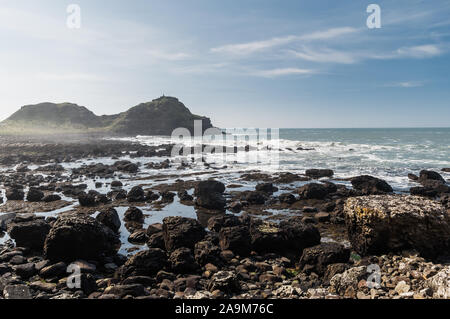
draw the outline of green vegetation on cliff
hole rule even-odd
[[[55,104],[50,102],[24,106],[0,124],[0,135],[58,134],[77,133],[101,133],[113,135],[170,135],[175,128],[183,127],[193,131],[194,120],[202,120],[204,129],[212,127],[210,119],[205,117],[192,114],[187,107],[176,98],[170,97],[162,97],[149,102],[140,104],[131,108],[127,111],[119,114],[98,116],[85,107],[70,103]]]

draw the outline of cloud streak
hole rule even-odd
[[[223,53],[235,55],[246,55],[261,51],[275,47],[281,46],[300,41],[313,41],[330,39],[357,32],[357,29],[349,27],[342,27],[338,28],[333,28],[322,31],[312,33],[299,36],[291,35],[283,37],[277,37],[266,40],[235,44],[230,44],[213,48],[209,51],[213,53]]]
[[[263,77],[270,78],[282,76],[295,75],[308,75],[317,73],[316,71],[311,69],[291,68],[278,68],[274,69],[264,70],[258,71],[253,73],[253,75]]]

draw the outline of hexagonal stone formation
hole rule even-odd
[[[354,250],[361,255],[380,254],[391,252],[399,252],[406,249],[416,249],[424,258],[434,258],[447,252],[450,246],[450,217],[441,203],[416,196],[404,195],[373,195],[349,198],[344,207],[344,212],[349,238]]]

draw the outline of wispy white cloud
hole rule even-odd
[[[146,51],[146,55],[151,58],[154,59],[158,60],[175,61],[184,60],[190,57],[190,55],[186,53],[182,52],[170,52],[159,50],[148,50],[150,51]]]
[[[291,68],[275,68],[277,69],[264,70],[253,72],[252,75],[269,78],[282,76],[293,75],[308,75],[312,74],[317,73],[316,71],[311,69]]]
[[[441,49],[438,46],[429,44],[428,45],[424,45],[408,47],[403,47],[397,50],[396,53],[401,57],[423,58],[427,58],[437,56],[443,53]]]
[[[277,37],[266,40],[235,44],[230,44],[213,48],[210,51],[214,53],[224,53],[236,55],[245,55],[275,47],[280,46],[299,41],[306,41],[323,40],[337,37],[356,32],[358,31],[358,29],[347,27],[341,27],[339,28],[332,28],[324,31],[320,31],[298,36],[292,35],[281,37]]]
[[[218,47],[210,49],[212,53],[224,53],[240,55],[249,54],[259,51],[277,46],[284,45],[296,40],[299,37],[295,36],[288,36],[284,37],[280,37],[262,41],[257,41],[245,43],[237,44],[231,44]]]
[[[315,62],[330,63],[335,63],[350,64],[354,63],[358,61],[358,57],[354,53],[341,51],[336,50],[327,48],[319,50],[315,50],[304,46],[301,50],[291,50],[289,51],[294,57],[309,61]]]
[[[299,38],[302,40],[321,40],[333,38],[341,36],[358,32],[359,30],[355,28],[349,27],[340,27],[338,28],[332,28],[324,31],[312,32],[314,33],[304,35]]]
[[[418,81],[408,81],[404,82],[398,82],[390,83],[385,86],[389,87],[393,87],[408,88],[413,88],[420,87],[424,86],[424,82]]]

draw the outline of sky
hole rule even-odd
[[[282,0],[173,0],[107,0],[45,0],[0,0],[0,120],[5,119],[23,105],[45,102],[70,102],[85,106],[98,115],[118,113],[140,103],[150,101],[164,94],[177,97],[194,113],[210,117],[214,125],[220,127],[277,127],[281,128],[366,127],[450,127],[450,0],[368,0],[322,0],[318,1]],[[365,10],[372,2],[380,6],[381,28],[369,29],[366,22],[370,14]],[[69,28],[67,7],[74,3],[80,7],[80,28]]]

